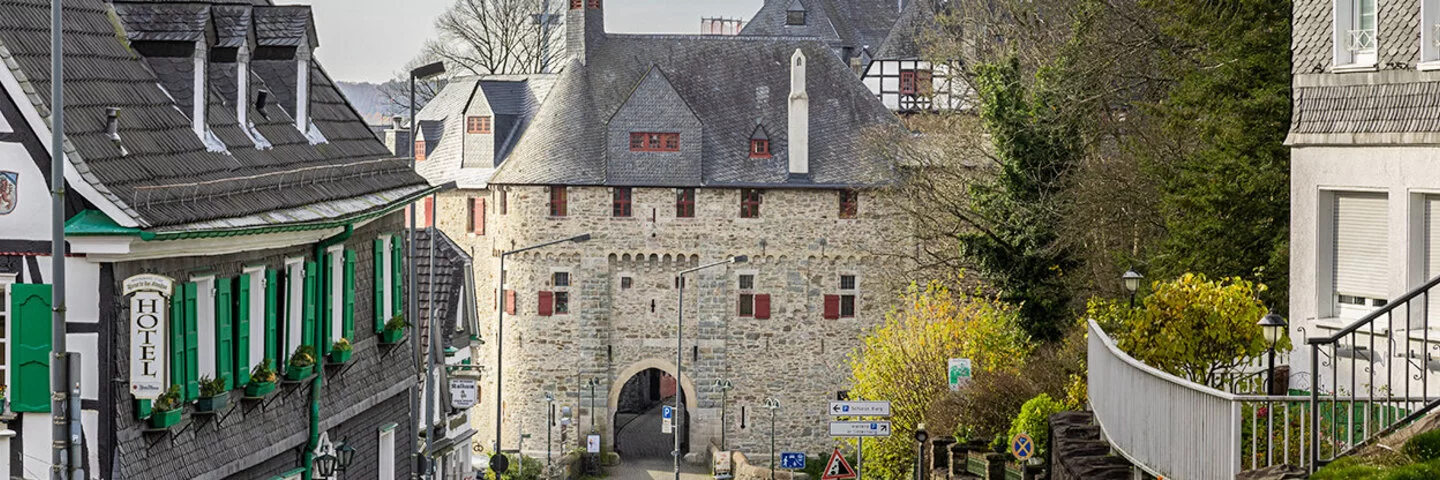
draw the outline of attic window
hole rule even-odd
[[[795,26],[806,25],[806,12],[802,10],[795,11],[793,10],[787,12],[787,25]]]
[[[574,10],[575,9],[579,9],[583,8],[584,0],[570,0],[570,9]]]
[[[471,116],[467,118],[467,133],[472,134],[488,134],[492,133],[492,117],[488,116]]]
[[[422,136],[422,138],[417,138],[414,144],[414,156],[416,161],[425,161],[426,157],[426,146],[425,141]]]
[[[769,140],[763,139],[752,139],[750,149],[750,158],[766,158],[771,157]]]
[[[588,8],[593,9],[601,9],[601,0],[587,0]]]
[[[916,94],[916,72],[912,70],[905,70],[900,73],[900,93],[906,95],[912,95]]]
[[[630,142],[630,151],[636,151],[667,152],[678,152],[680,140],[678,133],[660,133],[639,132],[635,133],[631,133]]]

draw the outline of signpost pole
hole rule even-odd
[[[857,456],[855,467],[857,477],[856,480],[863,480],[863,451],[864,437],[858,437]]]

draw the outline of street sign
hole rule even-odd
[[[836,448],[828,462],[821,480],[840,480],[855,479],[856,475],[855,471],[848,463]]]
[[[509,464],[509,460],[507,456],[502,454],[497,454],[491,457],[490,466],[491,470],[498,474],[502,474],[508,471]]]
[[[1010,442],[1013,456],[1022,462],[1034,456],[1035,452],[1035,446],[1031,437],[1024,433],[1018,433]]]
[[[794,452],[782,452],[781,457],[780,468],[790,470],[801,470],[805,469],[806,458],[804,453]]]
[[[731,473],[732,467],[732,457],[730,451],[719,451],[714,454],[714,474],[727,474]]]
[[[829,411],[832,416],[879,416],[886,417],[891,416],[891,403],[888,401],[831,401]]]
[[[477,383],[476,379],[468,378],[450,378],[449,385],[452,402],[452,407],[463,410],[473,407],[477,401]]]
[[[950,391],[957,391],[971,380],[972,376],[972,364],[970,359],[949,359],[948,366]]]
[[[662,434],[669,434],[673,433],[674,422],[674,411],[673,407],[667,405],[662,407]]]
[[[587,436],[587,453],[596,454],[601,452],[601,437],[597,434],[592,434]]]
[[[832,421],[829,425],[830,436],[835,437],[888,437],[891,433],[891,423],[887,421],[865,422],[867,421]]]

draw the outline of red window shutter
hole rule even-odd
[[[554,296],[553,292],[542,291],[539,292],[538,311],[539,316],[553,316]]]
[[[823,319],[836,319],[840,318],[840,296],[836,295],[824,295]]]
[[[505,313],[511,315],[516,315],[516,290],[505,290]]]
[[[432,220],[435,206],[434,201],[434,196],[425,197],[422,214],[423,218],[419,219],[422,228],[429,228],[433,226]]]
[[[486,235],[486,226],[485,222],[486,218],[486,199],[482,198],[476,199],[475,220],[474,218],[475,226],[474,233],[481,235]]]
[[[499,290],[494,288],[493,292],[494,294],[492,298],[492,309],[498,312],[499,308]]]
[[[771,303],[771,298],[769,294],[755,294],[755,310],[754,318],[759,319],[770,319]]]

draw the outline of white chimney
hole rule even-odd
[[[311,53],[309,45],[303,42],[296,50],[295,58],[297,70],[296,82],[295,113],[295,123],[298,130],[303,134],[309,136],[310,119],[309,114],[309,78]]]
[[[203,40],[196,42],[192,56],[193,67],[192,90],[192,128],[198,139],[207,140],[207,133],[208,81],[208,44]]]
[[[238,50],[236,59],[237,67],[237,90],[236,109],[238,122],[241,128],[248,133],[250,129],[250,123],[248,117],[248,112],[250,108],[249,89],[249,80],[250,75],[249,68],[250,54],[248,50],[248,45],[242,45]]]
[[[788,140],[789,172],[792,177],[809,175],[808,147],[809,141],[809,105],[806,87],[806,67],[807,57],[797,48],[791,59],[791,91],[789,97],[788,124]]]

